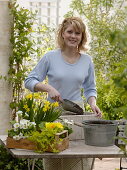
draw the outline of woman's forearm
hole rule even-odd
[[[94,96],[90,96],[92,97],[89,97],[88,102],[89,105],[91,106],[95,106],[96,104],[96,98]]]
[[[51,91],[53,87],[52,86],[48,84],[44,84],[40,82],[41,83],[37,83],[34,88],[35,93],[36,92],[40,91],[41,92],[50,92]]]
[[[34,89],[37,93],[38,91],[43,92],[47,92],[48,93],[49,97],[55,101],[62,101],[61,95],[60,94],[55,88],[48,84],[37,83],[34,88]]]

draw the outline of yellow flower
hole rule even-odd
[[[63,127],[63,126],[60,122],[56,122],[58,123],[55,123],[57,127],[62,129]]]
[[[26,111],[29,112],[30,110],[30,108],[26,108]]]
[[[52,123],[50,122],[45,124],[46,128],[53,128],[57,127],[58,128],[63,129],[63,125],[59,122],[54,122]]]
[[[26,99],[32,99],[32,94],[28,94],[27,96],[26,94]]]
[[[27,104],[22,107],[25,109],[29,108],[28,107],[28,105]]]
[[[54,102],[53,104],[52,102],[53,107],[58,107],[59,105],[59,103],[58,102]]]
[[[54,128],[55,127],[54,123],[47,123],[45,124],[46,128]]]
[[[50,105],[50,102],[48,101],[44,101],[44,105]]]
[[[34,98],[38,99],[42,99],[41,95],[39,94],[41,93],[34,93]]]
[[[47,108],[44,107],[43,110],[45,113],[47,110]]]

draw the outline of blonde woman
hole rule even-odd
[[[88,36],[86,26],[80,18],[76,17],[70,17],[65,19],[64,19],[62,23],[59,27],[57,37],[57,48],[53,50],[48,52],[44,55],[36,66],[31,72],[28,76],[25,81],[25,87],[29,89],[30,91],[35,92],[39,91],[48,93],[48,100],[52,102],[55,101],[62,101],[62,99],[67,99],[75,102],[79,104],[83,103],[81,92],[81,88],[84,88],[84,95],[91,108],[96,115],[100,117],[102,113],[96,104],[96,99],[97,95],[95,82],[94,67],[91,57],[86,53],[88,41]],[[44,168],[47,170],[58,170],[56,169],[63,170],[91,170],[92,159],[82,158],[65,158],[61,159],[44,159]],[[43,82],[47,76],[48,78],[48,84],[44,84]]]
[[[48,100],[52,102],[55,101],[62,101],[62,99],[67,99],[73,101],[77,103],[83,103],[81,95],[81,88],[84,88],[84,95],[92,110],[97,116],[101,116],[101,112],[96,103],[96,99],[97,95],[95,82],[94,67],[91,57],[85,53],[87,49],[88,37],[87,33],[86,26],[80,18],[76,17],[71,17],[64,19],[58,30],[57,39],[57,46],[59,47],[54,50],[48,52],[44,55],[36,66],[28,76],[25,81],[25,87],[29,89],[30,91],[35,92],[39,91],[48,93]],[[43,84],[43,79],[44,81],[47,75],[48,79],[48,84]]]

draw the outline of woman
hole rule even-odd
[[[86,29],[85,25],[80,18],[76,17],[71,17],[63,20],[63,21],[58,30],[57,41],[59,49],[57,49],[50,51],[44,55],[37,65],[25,80],[25,87],[34,92],[40,91],[43,92],[48,92],[48,98],[51,102],[56,101],[62,101],[62,99],[67,99],[75,102],[82,103],[81,88],[84,88],[84,95],[92,110],[97,116],[101,116],[101,112],[96,103],[97,92],[96,92],[94,72],[94,67],[90,56],[84,53],[81,53],[81,51],[86,51],[86,45],[88,41]],[[48,75],[48,84],[43,84],[42,82]]]
[[[57,39],[57,43],[59,48],[54,50],[50,51],[43,56],[37,65],[33,70],[28,76],[25,81],[25,87],[34,92],[40,91],[43,92],[48,92],[48,100],[52,102],[55,101],[62,101],[63,99],[67,99],[75,102],[79,104],[83,102],[81,95],[81,88],[84,88],[84,95],[88,103],[90,104],[91,108],[96,115],[100,117],[101,113],[100,109],[97,107],[96,102],[97,93],[96,90],[94,72],[94,67],[90,56],[84,53],[81,53],[81,51],[86,51],[86,47],[88,40],[87,36],[86,27],[80,18],[76,17],[71,17],[63,20],[63,21],[58,30]],[[46,170],[51,170],[62,169],[67,170],[71,169],[86,170],[90,170],[92,161],[91,159],[83,158],[68,158],[66,159],[44,159],[44,166]],[[43,84],[42,82],[48,75],[48,84]],[[62,166],[60,169],[60,165]]]

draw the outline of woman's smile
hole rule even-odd
[[[67,30],[66,28],[62,35],[64,39],[64,42],[67,48],[67,45],[69,47],[73,47],[78,48],[76,47],[80,44],[82,37],[82,33],[76,30],[75,29],[72,25],[69,25],[67,28]]]

